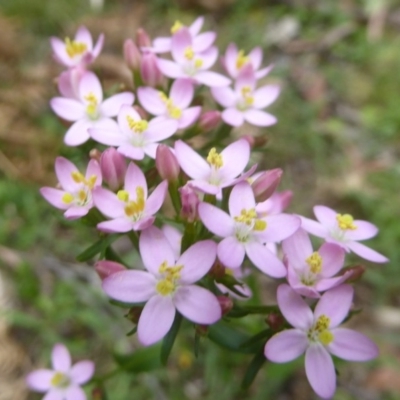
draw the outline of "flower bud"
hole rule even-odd
[[[280,330],[283,326],[285,321],[283,317],[280,314],[272,312],[267,316],[266,321],[267,323],[273,331],[276,331]]]
[[[196,325],[195,328],[196,334],[203,337],[206,337],[208,333],[209,327],[208,325]]]
[[[100,151],[94,147],[91,151],[90,149],[89,155],[90,159],[96,160],[99,164],[100,163],[101,155],[102,155],[101,151]]]
[[[151,45],[151,41],[150,37],[146,31],[142,28],[139,28],[136,32],[136,43],[139,48],[146,47],[150,47]]]
[[[92,389],[92,400],[104,400],[106,399],[105,394],[102,388],[98,386],[96,386],[96,387]]]
[[[80,100],[79,89],[80,80],[86,71],[85,67],[77,66],[61,73],[57,80],[58,89],[62,96],[65,97]]]
[[[198,195],[194,188],[188,183],[179,189],[181,200],[182,207],[180,215],[183,219],[191,223],[198,219],[198,206],[200,202]]]
[[[218,259],[217,259],[212,266],[208,273],[208,275],[214,278],[215,279],[220,279],[224,277],[226,272],[226,269]]]
[[[199,119],[198,124],[199,127],[202,131],[207,132],[212,130],[216,128],[220,123],[222,119],[221,120],[221,115],[220,111],[214,110],[210,111],[207,111],[202,114]]]
[[[157,148],[156,153],[156,157],[155,161],[157,170],[160,176],[163,180],[167,179],[169,183],[177,180],[179,176],[180,171],[180,167],[178,162],[175,156],[169,147],[163,144],[159,144]]]
[[[350,271],[352,272],[345,282],[348,283],[354,283],[360,280],[366,270],[365,266],[361,265],[357,265],[353,266],[342,269],[340,275],[342,275]]]
[[[255,180],[252,184],[252,188],[257,202],[262,202],[268,199],[275,191],[280,182],[282,174],[282,170],[278,168],[262,172]]]
[[[111,190],[115,191],[123,186],[127,167],[126,166],[126,162],[124,156],[118,152],[115,148],[110,147],[103,152],[101,156],[100,162],[100,166],[102,174],[103,180],[107,183]]]
[[[221,296],[217,296],[217,299],[221,308],[222,315],[225,315],[231,311],[233,307],[233,301],[230,297],[219,295]]]
[[[138,324],[141,314],[143,310],[143,307],[137,306],[130,308],[126,316],[125,317],[130,321],[135,324]]]
[[[133,71],[137,71],[140,69],[141,59],[141,54],[138,48],[132,39],[126,39],[124,43],[123,48],[124,59],[128,67]]]
[[[115,273],[126,270],[126,269],[123,265],[116,262],[106,260],[102,260],[95,263],[95,269],[101,280],[103,280],[109,276]]]
[[[158,87],[163,85],[164,81],[164,77],[159,69],[157,65],[157,59],[154,53],[145,53],[142,55],[141,72],[141,76],[144,83],[145,84],[152,87]]]
[[[246,134],[242,136],[242,139],[245,139],[248,143],[249,144],[251,149],[253,149],[255,145],[255,140],[254,136],[253,136],[249,134]]]

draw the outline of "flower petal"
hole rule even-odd
[[[233,236],[229,236],[222,240],[218,245],[217,254],[218,252],[218,258],[224,266],[234,269],[238,268],[242,265],[245,255],[245,249],[244,245],[240,242]]]
[[[202,52],[206,50],[212,45],[216,38],[216,33],[211,31],[207,31],[209,32],[204,32],[198,35],[193,38],[193,48],[195,52]]]
[[[206,179],[210,172],[210,167],[204,159],[196,152],[192,148],[182,141],[179,140],[175,142],[175,154],[178,161],[181,167],[187,175],[193,179]]]
[[[322,238],[326,238],[329,234],[327,228],[320,223],[311,219],[300,216],[301,220],[301,227],[306,231],[311,234]]]
[[[139,87],[137,92],[138,98],[141,104],[146,111],[153,115],[160,115],[164,113],[166,109],[165,103],[162,100],[159,91],[153,88],[149,87]]]
[[[124,216],[124,204],[118,198],[115,193],[101,187],[95,187],[92,193],[94,205],[98,208],[100,212],[109,218],[116,218]]]
[[[239,140],[234,142],[229,145],[221,152],[221,156],[223,161],[223,165],[219,170],[219,174],[224,181],[231,180],[235,178],[241,173],[242,173],[249,161],[250,155],[250,146],[248,142],[244,139]]]
[[[97,100],[97,104],[101,103],[103,99],[103,93],[100,81],[94,73],[90,71],[86,71],[83,75],[80,81],[79,86],[79,94],[81,101],[85,103],[87,101],[86,98],[89,94],[94,96]]]
[[[64,392],[57,389],[52,388],[44,397],[42,400],[65,400],[64,393]]]
[[[168,188],[168,182],[165,180],[160,183],[154,190],[148,198],[146,202],[145,210],[145,214],[148,215],[154,215],[161,207],[165,199]]]
[[[67,388],[64,395],[65,400],[86,400],[87,398],[85,393],[81,387],[79,386],[71,386]]]
[[[325,243],[319,248],[318,252],[322,258],[322,265],[321,276],[326,278],[334,276],[343,267],[345,259],[345,250],[338,245],[331,243]]]
[[[348,242],[347,245],[350,250],[361,257],[367,260],[378,263],[385,263],[389,261],[388,258],[372,249],[360,243],[356,242]]]
[[[235,108],[227,108],[221,113],[221,117],[225,123],[232,126],[237,127],[241,126],[244,122],[244,114]]]
[[[84,105],[80,102],[70,98],[56,97],[50,100],[50,105],[55,114],[67,121],[77,121],[85,116],[85,109]]]
[[[230,79],[229,79],[223,75],[212,71],[201,71],[201,72],[196,73],[195,78],[198,82],[210,87],[222,87],[227,86],[231,83]]]
[[[336,218],[338,214],[332,209],[328,207],[320,205],[316,205],[318,206],[314,206],[313,210],[316,218],[322,225],[330,230],[337,229],[338,225]]]
[[[235,185],[232,190],[229,199],[229,212],[232,218],[240,215],[242,210],[249,210],[255,208],[255,203],[254,194],[252,189],[249,183],[244,181]]]
[[[130,199],[136,199],[137,195],[136,190],[140,186],[143,190],[145,200],[147,197],[147,183],[144,174],[140,168],[135,164],[132,161],[128,166],[125,177],[124,185],[124,189],[130,194]]]
[[[194,89],[193,84],[190,80],[186,79],[177,79],[171,86],[170,94],[170,98],[177,107],[185,109],[189,106],[193,98],[194,94]]]
[[[266,112],[259,110],[254,109],[250,109],[244,112],[244,119],[251,124],[264,127],[272,125],[276,123],[278,119],[274,116]]]
[[[99,222],[101,223],[97,224],[97,229],[108,233],[123,233],[131,231],[133,229],[133,225],[132,221],[131,221],[125,217],[121,217],[119,218],[113,219],[109,221]]]
[[[162,73],[162,74],[166,76],[174,79],[178,78],[185,77],[185,74],[184,74],[180,65],[170,60],[163,59],[157,58],[157,66]]]
[[[280,87],[277,85],[268,85],[257,89],[254,93],[254,107],[260,109],[264,108],[268,106],[274,102],[278,97],[280,92]]]
[[[69,371],[71,367],[71,359],[70,354],[66,346],[62,344],[56,344],[53,348],[51,356],[53,369],[57,371],[65,373]]]
[[[232,88],[228,87],[212,87],[211,90],[212,95],[216,102],[220,104],[222,106],[226,108],[233,107],[236,101],[236,96]]]
[[[66,192],[61,190],[56,189],[49,187],[44,187],[40,189],[40,191],[41,195],[52,205],[57,208],[62,209],[64,210],[69,208],[70,205],[63,202],[62,198]]]
[[[125,105],[131,106],[134,101],[134,93],[124,92],[112,96],[104,101],[101,105],[100,108],[102,114],[107,117],[112,117],[117,116],[122,106]]]
[[[284,214],[266,216],[263,220],[266,221],[267,225],[265,230],[259,232],[259,236],[263,238],[267,242],[279,242],[282,240],[287,238],[297,231],[301,224],[300,218],[294,215]]]
[[[282,241],[282,248],[285,255],[288,259],[289,263],[295,268],[301,268],[305,266],[305,261],[313,252],[311,241],[306,231],[300,228],[294,234]]]
[[[55,373],[55,371],[47,369],[40,369],[29,373],[26,377],[26,383],[30,389],[39,392],[44,392],[48,391],[51,387],[51,381]]]
[[[198,211],[200,218],[207,229],[218,236],[223,237],[231,236],[233,233],[234,223],[231,217],[226,213],[215,206],[211,205],[212,204],[201,202],[198,207]]]
[[[91,361],[87,360],[83,360],[83,361],[78,362],[72,366],[69,375],[74,384],[79,385],[85,384],[87,382],[91,379],[94,373],[95,367],[94,363]]]
[[[90,136],[88,132],[88,129],[93,127],[93,123],[85,119],[84,120],[80,120],[74,123],[67,131],[64,138],[64,143],[69,146],[78,146],[89,140]]]
[[[182,116],[179,120],[179,126],[178,124],[179,129],[184,129],[188,127],[194,123],[198,118],[201,112],[201,107],[199,106],[194,106],[196,107],[192,107],[188,108],[182,112]]]

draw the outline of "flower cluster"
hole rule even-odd
[[[105,237],[118,233],[129,237],[143,264],[134,267],[121,264],[120,258],[104,252],[96,264],[104,292],[112,299],[140,311],[135,321],[139,341],[145,346],[158,342],[168,334],[178,315],[199,326],[213,325],[236,308],[234,299],[246,300],[253,292],[243,283],[249,274],[265,274],[272,278],[287,280],[278,287],[277,298],[279,312],[294,329],[286,329],[281,325],[266,339],[265,356],[276,363],[290,361],[305,352],[307,378],[318,395],[327,399],[334,395],[336,376],[330,353],[347,360],[365,361],[377,356],[376,346],[363,335],[337,326],[347,317],[352,304],[354,271],[345,267],[345,254],[351,252],[371,262],[385,263],[386,257],[358,242],[377,235],[376,226],[323,206],[314,206],[317,221],[285,212],[293,193],[276,191],[283,172],[279,168],[256,172],[258,165],[251,162],[252,140],[243,136],[230,143],[226,140],[231,129],[251,124],[261,128],[275,124],[278,119],[264,110],[279,97],[279,85],[262,83],[273,67],[262,68],[262,53],[259,47],[246,53],[231,43],[221,60],[226,75],[210,70],[218,58],[218,49],[214,46],[215,32],[201,32],[204,18],[199,18],[188,27],[178,21],[172,27],[170,36],[151,39],[143,29],[139,30],[136,41],[129,39],[124,43],[124,58],[132,72],[136,93],[115,93],[104,100],[100,79],[87,68],[100,52],[103,41],[102,35],[93,49],[91,36],[85,28],[80,28],[74,40],[51,39],[55,58],[68,68],[58,78],[60,96],[50,101],[53,111],[64,120],[72,122],[63,139],[68,146],[77,146],[91,139],[99,145],[84,174],[71,162],[59,156],[55,168],[60,188],[41,188],[42,196],[54,206],[65,211],[65,218],[95,217],[97,230]],[[84,380],[75,380],[75,370],[66,364],[61,370],[54,363],[56,378],[49,373],[38,387],[44,390],[58,388],[56,381],[64,382],[63,390],[74,390]],[[308,234],[323,238],[323,244],[314,251]],[[167,197],[166,214],[161,211]],[[201,138],[197,141],[187,141],[196,136]],[[37,382],[35,374],[29,381]]]

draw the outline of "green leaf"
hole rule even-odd
[[[263,347],[259,349],[259,350],[254,356],[247,369],[243,378],[242,383],[241,385],[242,389],[248,389],[254,380],[257,374],[266,361],[265,355],[264,354]]]
[[[154,346],[138,349],[132,354],[128,355],[114,354],[114,358],[116,362],[123,370],[136,373],[149,372],[162,366],[159,357],[160,345],[156,345]]]
[[[121,235],[108,235],[108,236],[99,240],[85,250],[76,257],[77,261],[82,262],[86,261],[92,258],[98,254],[103,252],[104,253],[108,246],[109,246]]]
[[[268,328],[256,334],[250,338],[246,341],[241,344],[241,347],[244,348],[251,346],[252,346],[262,340],[265,341],[271,337],[274,333],[271,329]]]
[[[160,356],[161,362],[164,366],[166,365],[171,351],[179,330],[182,319],[182,315],[177,312],[176,313],[175,318],[171,328],[167,334],[164,338],[162,344]]]

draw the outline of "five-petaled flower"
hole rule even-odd
[[[179,258],[162,231],[155,227],[150,227],[142,232],[139,242],[140,253],[144,265],[147,271],[131,270],[117,272],[111,275],[103,281],[103,288],[107,295],[116,300],[129,303],[137,303],[146,302],[138,323],[138,338],[143,345],[151,345],[164,337],[172,326],[177,311],[189,320],[197,324],[208,325],[215,323],[221,318],[221,308],[215,295],[206,289],[194,284],[206,274],[214,263],[216,256],[216,244],[210,240],[199,241],[188,248]]]
[[[71,366],[71,358],[68,349],[62,344],[56,344],[53,349],[51,356],[53,369],[40,369],[32,372],[27,375],[26,380],[28,387],[32,390],[43,393],[48,392],[43,400],[86,400],[86,396],[81,386],[90,380],[94,372],[94,362],[87,360],[80,361]]]
[[[303,299],[285,283],[278,287],[277,298],[279,307],[284,317],[295,328],[285,330],[275,334],[265,345],[265,356],[273,362],[284,363],[295,359],[305,352],[305,365],[307,378],[315,392],[322,398],[331,398],[335,392],[336,384],[336,377],[335,368],[330,353],[340,358],[351,361],[368,361],[378,356],[378,347],[364,335],[350,329],[338,327],[347,316],[352,303],[354,289],[349,285],[341,285],[324,293],[317,304],[313,312]]]

